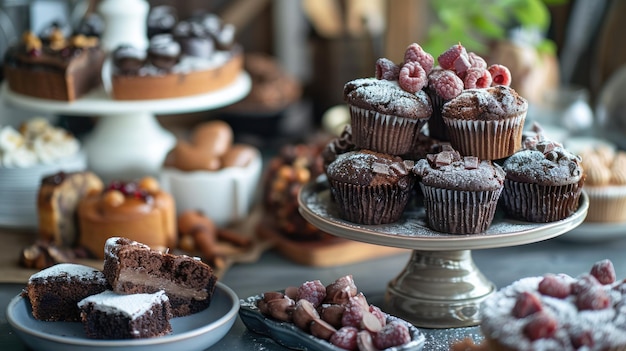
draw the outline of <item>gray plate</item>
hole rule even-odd
[[[82,323],[78,322],[46,322],[37,320],[32,317],[31,308],[27,298],[17,296],[9,303],[6,313],[7,320],[21,339],[33,350],[60,351],[95,350],[102,351],[123,349],[129,351],[169,351],[173,350],[200,351],[207,349],[224,337],[231,328],[236,318],[239,307],[239,300],[236,294],[224,284],[218,282],[209,308],[205,310],[189,316],[173,318],[171,321],[173,332],[167,336],[143,339],[123,340],[100,340],[90,339],[85,336]]]

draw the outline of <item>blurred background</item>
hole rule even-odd
[[[216,13],[237,28],[237,39],[243,46],[247,56],[247,68],[256,83],[248,99],[222,110],[158,118],[166,128],[182,133],[198,121],[214,118],[226,119],[234,128],[239,139],[265,147],[278,145],[303,139],[324,125],[324,116],[333,106],[342,105],[342,85],[351,79],[373,75],[375,59],[384,56],[398,62],[409,43],[417,42],[435,57],[457,42],[487,58],[488,62],[506,64],[513,73],[513,87],[531,102],[528,121],[540,120],[558,138],[574,135],[592,135],[610,139],[621,145],[626,133],[626,109],[621,107],[626,86],[626,40],[618,34],[620,15],[626,13],[626,2],[617,0],[513,0],[509,1],[483,0],[470,2],[459,0],[249,0],[176,1],[150,0],[151,8],[169,5],[180,19],[204,12]],[[76,26],[96,11],[98,0],[2,0],[0,4],[0,53],[27,29],[39,32],[56,22]],[[79,136],[89,131],[95,120],[60,117],[59,121]],[[0,115],[0,124],[19,124],[21,111],[3,111]]]

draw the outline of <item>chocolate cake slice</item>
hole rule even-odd
[[[81,318],[87,337],[95,339],[131,339],[155,337],[169,334],[172,330],[170,322],[172,315],[169,300],[164,291],[159,291],[152,294],[139,294],[121,295],[109,290],[87,297],[77,304],[81,311]]]
[[[177,317],[196,313],[209,307],[217,280],[212,268],[199,259],[185,255],[175,255],[152,249],[146,245],[123,237],[113,237],[106,240],[105,249],[104,274],[115,292],[122,294],[151,293],[164,290],[170,301],[173,315]]]
[[[61,263],[32,274],[22,295],[29,299],[32,309],[32,314],[35,319],[46,321],[80,321],[80,312],[77,306],[77,302],[90,295],[97,294],[108,289],[109,285],[102,272],[94,268],[78,264],[68,263]]]

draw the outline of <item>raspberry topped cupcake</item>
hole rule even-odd
[[[376,64],[376,76],[372,78],[361,78],[346,83],[344,87],[344,101],[350,106],[351,121],[354,143],[359,148],[395,155],[404,155],[411,151],[414,140],[430,117],[432,112],[431,101],[422,89],[427,83],[427,74],[432,68],[433,61],[431,56],[423,51],[416,43],[408,47],[403,62],[400,66],[385,58],[380,58]]]
[[[528,108],[528,102],[511,88],[501,85],[483,89],[467,89],[443,106],[442,115],[445,124],[450,135],[450,144],[463,155],[472,155],[484,160],[495,160],[508,157],[521,148],[522,132]]]
[[[428,226],[434,230],[441,232],[455,234],[474,234],[486,231],[491,224],[495,213],[499,197],[502,192],[505,174],[501,167],[486,160],[480,160],[474,156],[463,156],[448,146],[444,146],[441,152],[427,155],[426,159],[420,159],[412,170],[419,178],[424,198],[424,204]]]
[[[511,74],[506,66],[495,64],[488,66],[485,60],[474,52],[468,52],[460,43],[454,45],[437,57],[438,65],[428,75],[428,84],[425,90],[431,99],[433,107],[433,114],[428,122],[429,136],[444,141],[450,141],[450,136],[442,118],[441,112],[444,104],[456,97],[464,90],[486,88],[499,85],[509,86],[511,82]]]
[[[577,209],[585,177],[581,163],[581,158],[565,149],[560,143],[546,140],[539,133],[536,137],[527,137],[524,142],[524,148],[506,159],[503,164],[506,175],[503,197],[503,204],[506,211],[512,217],[532,222],[550,222],[563,219],[574,213]]]

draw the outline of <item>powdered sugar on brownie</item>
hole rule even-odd
[[[67,263],[60,263],[38,272],[32,275],[29,279],[29,283],[41,279],[41,280],[52,279],[56,281],[65,280],[69,281],[73,279],[78,280],[90,281],[95,280],[94,282],[107,282],[102,272],[92,267],[79,264]]]
[[[92,304],[95,310],[110,314],[123,314],[131,319],[135,319],[148,311],[155,305],[161,304],[169,300],[164,291],[160,291],[150,294],[143,293],[139,294],[118,294],[110,290],[108,290],[101,293],[87,297],[78,303],[79,309],[88,304]]]
[[[503,167],[507,174],[507,178],[517,182],[534,183],[545,185],[557,185],[570,184],[579,182],[583,174],[580,157],[570,152],[559,144],[551,141],[543,140],[533,143],[526,143],[526,147],[511,156],[504,162]]]
[[[415,93],[411,93],[404,90],[399,86],[397,81],[384,80],[380,80],[373,78],[360,78],[346,83],[344,87],[344,100],[349,104],[366,109],[372,110],[390,115],[394,115],[407,118],[422,119],[429,118],[432,112],[432,107],[430,101],[426,93],[421,90]]]

